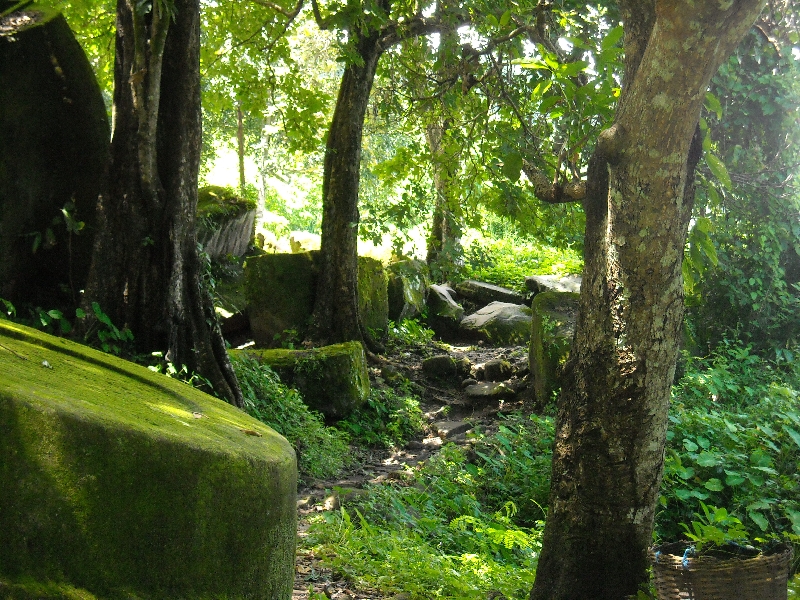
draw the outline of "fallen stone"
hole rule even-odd
[[[572,275],[565,276],[547,275],[540,275],[538,276],[530,276],[525,278],[525,284],[528,289],[535,294],[551,291],[556,292],[560,292],[579,293],[582,280],[582,276]]]
[[[185,384],[110,355],[0,319],[0,591],[3,598],[108,598],[257,599],[290,598],[293,589],[296,524],[296,458],[291,446],[272,429],[235,408]],[[41,594],[35,582],[47,584],[53,593]]]
[[[463,421],[441,421],[433,424],[433,427],[440,439],[450,439],[460,434],[462,434],[472,429],[473,427],[470,423]]]
[[[424,262],[416,259],[407,259],[390,264],[386,269],[388,280],[388,298],[389,318],[396,322],[417,317],[424,311],[428,289],[430,284],[427,266]]]
[[[363,326],[375,339],[382,339],[388,334],[388,313],[387,278],[382,264],[379,260],[361,255],[358,259],[358,288],[359,312]]]
[[[528,300],[525,296],[510,289],[492,284],[473,280],[465,280],[455,286],[455,290],[461,296],[468,299],[480,306],[486,305],[494,301],[516,304],[526,304]]]
[[[476,379],[472,378],[467,378],[462,381],[462,388],[465,388],[479,382]]]
[[[506,360],[502,359],[493,359],[484,364],[484,381],[495,382],[504,381],[510,378],[514,372],[512,365]]]
[[[256,203],[240,197],[230,188],[218,186],[205,186],[198,191],[197,214],[198,218],[197,235],[198,241],[212,260],[218,260],[229,255],[239,257],[244,255],[253,243],[256,212]]]
[[[311,408],[320,412],[328,419],[335,420],[346,418],[357,408],[366,402],[370,389],[369,377],[364,350],[360,342],[348,342],[306,350],[270,349],[249,349],[241,351],[231,351],[232,354],[243,352],[262,363],[268,365],[279,374],[283,382],[297,389],[302,394],[304,402]]]
[[[530,340],[531,312],[529,308],[522,305],[497,302],[492,302],[487,306],[464,318],[460,322],[459,329],[462,334],[473,339],[478,339],[492,346],[507,346],[527,344]]]
[[[469,375],[471,366],[470,361],[466,358],[456,358],[448,354],[426,358],[421,365],[423,373],[430,377],[441,378],[452,377],[460,375],[465,376]]]
[[[433,284],[428,288],[428,310],[427,323],[441,339],[451,339],[458,334],[459,325],[464,315],[464,309],[454,300],[455,292],[450,286]]]
[[[481,382],[468,387],[464,390],[467,397],[473,400],[479,401],[481,400],[485,401],[514,398],[515,394],[514,390],[501,382]]]

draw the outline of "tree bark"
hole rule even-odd
[[[349,63],[344,72],[326,145],[323,180],[323,210],[318,281],[311,327],[308,336],[313,342],[323,345],[355,340],[368,341],[360,324],[358,304],[357,261],[357,238],[359,217],[358,202],[363,126],[378,61],[383,50],[378,31],[360,38],[356,44],[357,51],[362,60],[361,64]]]
[[[699,113],[710,78],[755,20],[764,2],[757,0],[729,2],[680,0],[621,3],[627,32],[626,81],[613,127],[602,133],[590,164],[586,208],[585,266],[576,331],[559,401],[553,459],[550,505],[532,600],[599,599],[617,600],[633,595],[647,579],[646,551],[650,543],[661,478],[671,383],[677,358],[683,311],[681,265],[693,197],[692,174],[700,152],[699,136],[695,137]]]
[[[146,15],[134,0],[118,0],[113,129],[108,183],[98,202],[98,227],[85,304],[96,301],[116,325],[130,327],[138,353],[165,352],[166,359],[199,374],[210,382],[217,394],[240,407],[243,399],[224,346],[210,296],[201,284],[202,265],[196,248],[195,221],[201,138],[199,59],[199,0],[174,0],[174,21],[163,3],[155,2]]]

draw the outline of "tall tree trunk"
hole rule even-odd
[[[200,144],[201,140],[199,64],[199,0],[174,0],[174,22],[164,3],[154,2],[148,13],[135,0],[118,0],[113,129],[108,183],[98,202],[98,230],[86,294],[86,304],[95,300],[114,323],[130,327],[138,352],[165,351],[167,359],[198,373],[210,382],[217,393],[239,407],[243,399],[227,355],[208,292],[201,285],[202,268],[196,246],[195,221]]]
[[[426,138],[433,161],[432,165],[435,195],[431,229],[428,239],[426,263],[434,269],[441,272],[441,279],[447,279],[454,264],[460,258],[460,249],[459,245],[461,232],[460,222],[461,216],[458,211],[453,182],[455,157],[450,154],[443,143],[449,124],[447,120],[437,116],[438,122],[429,125],[426,129]]]
[[[763,4],[761,0],[722,2],[715,0],[666,0],[621,3],[627,32],[626,82],[614,125],[600,136],[590,167],[586,207],[585,265],[577,327],[558,408],[549,512],[532,600],[598,599],[619,600],[635,593],[646,580],[646,553],[651,537],[662,472],[670,389],[676,363],[683,311],[681,266],[693,196],[692,173],[700,152],[699,138],[694,138],[700,110],[710,78],[756,18]]]
[[[349,63],[344,72],[330,129],[327,138],[323,180],[323,209],[319,271],[315,302],[309,338],[316,343],[328,344],[354,340],[366,341],[359,319],[357,269],[358,197],[363,126],[375,73],[382,50],[377,32],[359,39],[356,45],[362,64]]]

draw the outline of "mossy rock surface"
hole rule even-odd
[[[481,340],[492,346],[526,345],[530,340],[531,322],[531,309],[523,305],[494,301],[474,313],[463,318],[459,324],[459,328],[463,335],[470,338]]]
[[[529,352],[529,367],[533,380],[534,398],[538,408],[543,408],[550,399],[552,394],[560,385],[561,368],[566,361],[571,347],[578,308],[579,294],[568,292],[551,292],[538,293],[533,299],[531,308],[532,312],[531,337]]]
[[[304,340],[309,325],[315,302],[319,255],[319,251],[298,253],[274,253],[248,258],[245,267],[245,290],[252,333],[257,346],[263,348],[277,348],[289,341]],[[359,310],[362,322],[368,331],[373,331],[379,339],[388,332],[388,304],[386,275],[380,261],[367,257],[358,257]]]
[[[348,342],[307,350],[271,349],[241,351],[263,363],[268,365],[279,374],[283,382],[298,389],[309,407],[320,412],[330,421],[345,418],[357,408],[365,403],[369,394],[370,386],[365,354],[361,342]]]
[[[245,267],[245,292],[253,337],[257,347],[277,347],[287,340],[304,339],[314,305],[316,276],[316,268],[313,254],[309,252],[303,253],[290,253],[268,254],[248,258]]]
[[[379,339],[385,337],[388,332],[388,306],[387,277],[382,264],[379,260],[369,257],[358,256],[358,275],[359,309],[362,322],[366,330]]]
[[[2,597],[182,599],[227,598],[289,599],[292,593],[296,519],[296,457],[289,443],[270,428],[229,405],[177,381],[109,355],[5,321],[0,321],[0,588]]]
[[[416,317],[422,314],[425,308],[427,292],[430,282],[427,265],[422,261],[415,259],[406,259],[389,265],[386,270],[388,279],[388,296],[389,318],[397,322]]]

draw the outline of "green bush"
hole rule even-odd
[[[300,394],[280,382],[278,375],[268,367],[249,357],[243,355],[230,359],[244,395],[244,408],[246,412],[270,426],[286,438],[295,448],[298,458],[298,469],[301,475],[317,478],[324,478],[334,476],[347,466],[350,455],[347,434],[334,428],[325,426],[321,415],[310,410],[304,403]]]
[[[386,387],[372,386],[366,403],[360,407],[346,419],[338,422],[336,426],[349,434],[354,442],[368,446],[388,448],[403,445],[423,430],[426,423],[417,398],[409,391],[402,387],[398,390]]]
[[[657,518],[659,535],[665,539],[677,538],[681,532],[678,523],[691,523],[692,515],[699,512],[700,502],[725,508],[742,522],[751,535],[763,537],[772,534],[800,534],[800,504],[797,492],[800,487],[800,401],[800,381],[797,366],[791,370],[753,355],[747,347],[726,343],[708,359],[696,359],[690,362],[686,375],[674,389],[667,443],[660,513]]]

